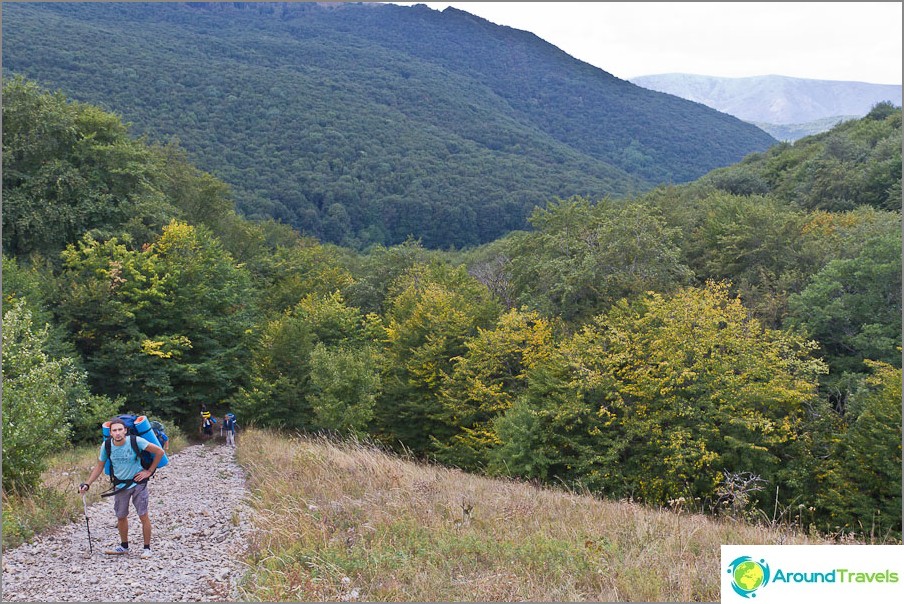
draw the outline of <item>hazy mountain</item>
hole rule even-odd
[[[239,209],[250,218],[275,217],[323,240],[357,246],[398,243],[413,234],[430,247],[466,246],[490,241],[511,230],[525,227],[530,210],[555,198],[582,195],[595,199],[639,193],[663,182],[685,183],[777,142],[757,127],[702,105],[642,88],[576,59],[530,33],[498,25],[452,7],[440,12],[421,5],[409,7],[371,3],[3,3],[3,75],[21,74],[50,89],[115,112],[152,141],[178,138],[194,163],[232,185]]]
[[[835,116],[816,120],[800,124],[772,124],[761,122],[751,122],[755,125],[771,135],[779,141],[795,141],[804,137],[829,131],[835,126],[842,122],[853,120],[862,117],[858,115],[847,115],[843,116]]]
[[[797,78],[773,75],[737,78],[716,77],[688,74],[672,73],[637,77],[629,80],[640,86],[701,103],[759,126],[780,140],[795,140],[803,136],[825,131],[841,121],[865,116],[875,104],[886,100],[900,107],[902,100],[902,86],[843,81],[833,81]]]

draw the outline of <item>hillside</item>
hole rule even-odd
[[[694,512],[695,502],[675,501],[671,507],[651,508],[629,501],[595,497],[579,488],[545,487],[522,481],[486,477],[390,454],[366,442],[283,435],[269,431],[253,430],[244,435],[237,452],[239,462],[248,471],[250,488],[257,493],[258,529],[262,532],[248,558],[251,578],[244,583],[246,598],[255,601],[292,601],[302,594],[304,600],[325,601],[345,600],[439,602],[510,602],[719,601],[721,543],[775,544],[827,544],[832,542],[801,534],[794,526],[796,509],[780,506],[766,523],[756,524],[729,518],[713,519]],[[285,472],[290,459],[294,472]]]
[[[796,140],[804,136],[826,131],[839,122],[865,116],[875,104],[886,101],[900,107],[902,100],[902,85],[886,85],[861,82],[816,80],[773,75],[737,78],[718,77],[676,73],[634,77],[630,81],[645,88],[666,93],[697,102],[755,124],[780,140]]]
[[[272,222],[251,223],[235,215],[223,184],[173,154],[132,138],[116,116],[15,78],[3,86],[3,444],[4,536],[31,532],[30,522],[7,521],[9,510],[54,519],[58,498],[8,502],[38,485],[46,460],[67,445],[96,443],[98,424],[120,411],[138,411],[193,432],[202,403],[217,415],[236,411],[244,425],[294,431],[352,434],[460,469],[532,481],[531,485],[576,485],[611,499],[669,508],[683,497],[696,511],[794,522],[832,540],[901,541],[901,109],[886,104],[825,134],[774,147],[685,185],[663,187],[631,200],[565,199],[531,215],[532,228],[465,253],[429,252],[415,243],[360,252],[322,244]],[[444,561],[473,551],[478,562],[499,557],[531,574],[510,579],[519,594],[563,578],[546,574],[546,562],[575,560],[579,571],[599,562],[576,554],[572,517],[538,541],[522,541],[485,530],[512,516],[504,510],[474,532],[437,542],[415,522],[380,526],[387,549],[365,550],[377,583],[359,592],[377,595],[400,550],[419,563],[425,548],[402,550],[400,542],[436,547],[425,568],[447,578]],[[277,443],[273,496],[261,508],[295,515],[292,523],[279,516],[265,533],[275,540],[262,548],[260,598],[287,574],[296,590],[318,586],[298,552],[317,547],[336,516],[310,515],[310,546],[295,547],[280,526],[296,527],[312,509],[283,496],[297,487],[331,488],[320,474],[300,469],[308,453]],[[660,529],[632,540],[612,529],[586,547],[629,575]],[[375,498],[378,509],[407,504],[428,482],[405,483],[397,472]],[[379,464],[353,463],[338,505],[366,497],[355,490],[381,472]],[[373,524],[352,524],[360,507],[341,507],[335,538],[339,549]],[[270,573],[271,546],[301,565]],[[579,587],[591,594],[628,591],[614,581]],[[430,574],[406,564],[398,582]],[[622,527],[625,518],[598,515],[596,521]],[[460,574],[470,586],[481,577],[470,567]],[[750,497],[725,498],[747,484]],[[446,517],[430,499],[431,520]],[[303,500],[336,498],[307,491]]]
[[[324,241],[354,246],[398,243],[413,235],[432,248],[462,247],[491,241],[512,230],[524,228],[530,211],[554,198],[581,195],[595,199],[639,193],[661,183],[688,182],[717,167],[733,164],[749,153],[768,149],[776,140],[754,126],[701,105],[641,88],[575,59],[532,34],[494,24],[459,10],[358,3],[322,4],[213,3],[209,4],[3,3],[3,75],[22,74],[51,89],[113,111],[151,140],[178,139],[195,163],[231,185],[239,210],[251,218],[274,217]]]
[[[807,208],[835,211],[850,211],[859,206],[870,206],[900,212],[902,202],[901,181],[901,110],[889,103],[879,103],[864,117],[838,124],[826,132],[803,138],[792,144],[778,145],[761,154],[752,154],[736,165],[718,169],[699,179],[698,183],[709,183],[725,191],[739,195],[766,194]]]
[[[55,516],[59,525],[22,545],[3,548],[3,601],[93,602],[109,599],[105,579],[141,568],[141,579],[125,583],[116,601],[398,602],[589,601],[719,601],[721,543],[814,544],[829,543],[800,533],[789,510],[780,509],[772,525],[708,518],[677,502],[672,508],[649,508],[627,501],[606,500],[565,488],[544,488],[525,482],[484,477],[388,454],[366,443],[287,435],[253,428],[240,435],[236,451],[214,441],[185,447],[151,480],[154,558],[105,556],[99,552],[115,539],[112,500],[99,498],[100,481],[90,491],[88,513],[94,552],[89,555],[83,505],[73,488],[93,466],[94,449],[47,472],[47,485],[57,499],[70,499],[71,512]],[[200,472],[209,478],[203,489],[194,489]]]

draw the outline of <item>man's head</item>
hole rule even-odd
[[[109,422],[110,434],[114,442],[121,443],[125,438],[127,434],[127,429],[125,423],[120,419],[116,418]]]

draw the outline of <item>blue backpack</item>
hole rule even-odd
[[[137,443],[137,437],[140,436],[151,443],[162,447],[161,440],[157,436],[157,432],[145,416],[138,416],[130,414],[122,414],[114,418],[122,421],[126,428],[133,452],[143,468],[147,469],[153,464],[154,454],[149,451],[141,451]],[[104,446],[107,457],[107,461],[105,470],[110,476],[114,487],[119,483],[126,482],[116,479],[111,461],[112,438],[109,433],[109,422],[105,422],[103,426],[104,436]],[[165,454],[158,466],[158,469],[166,464],[168,460]],[[162,429],[162,424],[160,427],[164,439],[168,439]]]
[[[162,448],[168,440],[168,436],[166,435],[164,426],[158,421],[150,421],[151,428],[156,436]]]

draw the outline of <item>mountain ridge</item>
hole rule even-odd
[[[120,115],[139,133],[159,142],[177,138],[196,164],[230,184],[241,212],[251,218],[274,218],[325,241],[358,247],[398,243],[413,235],[430,248],[464,247],[486,242],[525,226],[529,212],[555,198],[581,195],[593,198],[633,195],[661,183],[686,182],[774,145],[776,140],[755,126],[695,103],[644,89],[576,59],[529,32],[496,25],[462,10],[353,3],[323,4],[268,3],[58,4],[4,3],[3,74],[20,74],[76,100],[99,105]]]
[[[634,77],[629,80],[640,86],[703,104],[759,126],[780,140],[788,136],[795,137],[795,127],[801,134],[812,134],[826,130],[841,121],[864,116],[879,102],[888,101],[901,106],[902,86],[850,81],[841,81],[799,78],[773,74],[762,76],[738,77],[722,77],[680,73],[666,73]]]

